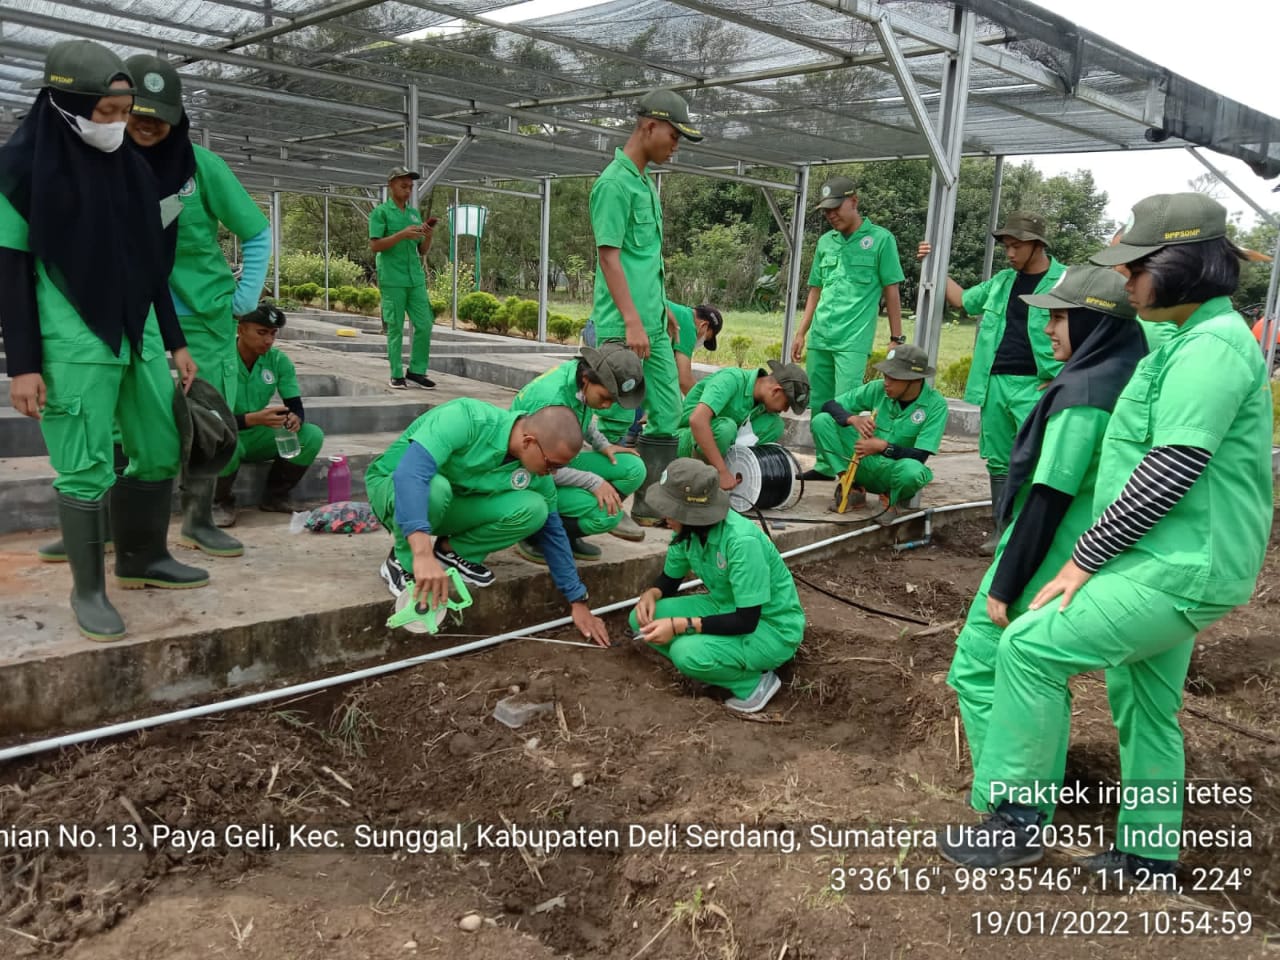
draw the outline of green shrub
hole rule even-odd
[[[376,312],[380,306],[381,297],[379,289],[375,287],[360,288],[357,292],[357,304],[361,312],[368,313]]]
[[[451,302],[445,299],[432,297],[429,301],[431,310],[435,317],[448,316],[451,309]]]
[[[322,289],[317,283],[307,282],[298,285],[294,287],[294,295],[298,300],[304,304],[310,304],[321,295]]]
[[[536,337],[538,332],[539,306],[538,301],[528,300],[517,300],[517,304],[511,312],[513,319],[512,325],[520,332],[532,339]]]
[[[325,261],[323,255],[318,253],[287,253],[280,258],[280,272],[282,283],[287,281],[291,286],[306,283],[313,283],[322,288],[325,281]],[[329,257],[329,283],[338,286],[352,286],[365,280],[365,273],[360,265],[341,255]]]
[[[754,342],[750,336],[742,335],[736,335],[729,340],[728,346],[734,357],[737,366],[742,367],[746,365],[748,355]]]
[[[765,360],[771,359],[782,360],[783,344],[782,340],[775,340],[766,345],[765,350]]]
[[[278,297],[280,299],[293,296],[293,288],[285,283],[280,283]]]
[[[966,356],[947,365],[938,375],[935,380],[935,386],[945,397],[958,398],[963,397],[970,370],[972,356]]]
[[[467,295],[460,300],[458,306],[458,319],[470,323],[479,331],[485,331],[492,328],[495,316],[498,312],[501,305],[496,297],[484,291],[477,291]]]
[[[337,288],[337,299],[342,303],[344,310],[351,311],[357,309],[359,302],[359,293],[358,289],[350,285],[344,285]]]
[[[561,344],[567,343],[576,333],[575,327],[578,323],[572,318],[562,314],[551,314],[548,318],[548,334]]]
[[[328,299],[331,307],[339,300],[338,291],[337,287],[329,287],[327,290]]]
[[[875,369],[875,365],[885,360],[887,355],[887,351],[883,349],[875,349],[869,354],[864,373],[864,383],[869,381],[883,379],[883,375],[880,371]]]

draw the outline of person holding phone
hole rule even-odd
[[[397,165],[387,175],[388,200],[373,209],[369,221],[370,248],[376,255],[376,264],[390,373],[390,387],[405,390],[409,381],[429,390],[436,384],[426,375],[434,317],[426,290],[426,277],[421,258],[429,251],[437,218],[432,216],[424,222],[412,201],[415,182],[421,175]],[[402,352],[404,318],[407,312],[412,329],[411,354],[407,373],[404,368]]]

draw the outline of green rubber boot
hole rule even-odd
[[[58,494],[57,502],[66,558],[70,565],[73,581],[70,603],[81,633],[89,639],[102,642],[120,639],[125,635],[124,621],[106,596],[104,550],[103,501],[87,501]]]
[[[183,481],[181,495],[182,523],[178,542],[182,545],[218,557],[238,557],[244,555],[243,543],[216,527],[213,516],[213,502],[215,491],[216,477],[196,478],[186,477]]]
[[[573,555],[576,559],[587,560],[598,560],[602,555],[602,549],[594,544],[586,540],[581,530],[579,519],[575,517],[562,517],[561,520],[569,539]]]
[[[38,547],[37,554],[39,561],[47,563],[67,563],[69,558],[62,538]],[[111,538],[110,530],[108,501],[105,497],[98,502],[102,516],[104,533],[103,542],[104,551],[108,553],[113,552],[114,547]]]
[[[138,589],[149,586],[165,589],[186,589],[206,586],[209,581],[207,571],[180,563],[170,555],[167,544],[173,480],[145,481],[121,476],[111,490],[111,519],[116,550],[115,559],[115,573],[120,586],[127,589]]]
[[[645,480],[634,495],[631,516],[636,523],[643,527],[657,526],[664,519],[647,505],[644,496],[649,487],[658,482],[662,474],[678,453],[678,439],[673,436],[654,437],[643,433],[637,441],[637,451],[645,464],[646,472]]]

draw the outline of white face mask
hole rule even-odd
[[[126,122],[100,123],[68,112],[55,103],[54,105],[72,129],[88,145],[105,153],[112,153],[121,147],[126,131]]]

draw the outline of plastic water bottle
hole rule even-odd
[[[286,459],[291,459],[298,456],[301,451],[298,435],[284,427],[275,427],[275,439],[279,456]]]
[[[329,465],[327,478],[328,482],[328,499],[331,504],[349,500],[351,496],[351,474],[345,457],[341,456],[328,457]]]

